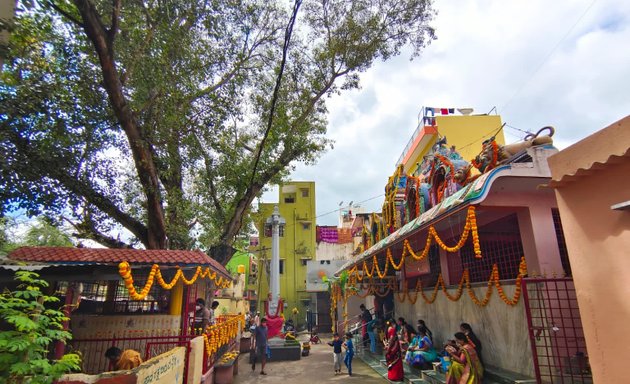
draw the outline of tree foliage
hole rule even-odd
[[[69,247],[73,245],[69,235],[61,228],[43,217],[38,217],[36,220],[20,225],[15,218],[5,217],[0,219],[0,257],[21,246],[50,246]],[[26,230],[21,230],[21,226],[28,226]]]
[[[296,1],[290,9],[281,1],[239,0],[188,1],[46,0],[29,7],[19,2],[0,88],[0,103],[6,111],[0,115],[0,147],[6,154],[0,172],[2,210],[24,209],[31,215],[63,216],[74,224],[77,236],[90,238],[110,247],[135,246],[111,235],[124,227],[134,241],[148,248],[189,248],[231,243],[242,228],[250,205],[269,183],[278,182],[298,162],[312,163],[332,144],[326,137],[326,98],[332,94],[359,86],[359,74],[378,61],[398,55],[406,44],[412,47],[414,56],[435,36],[428,24],[433,14],[430,0],[342,0]]]
[[[14,292],[7,291],[0,294],[0,318],[9,326],[0,331],[0,382],[15,383],[49,384],[64,374],[80,368],[80,357],[75,354],[65,354],[61,359],[53,361],[48,359],[48,349],[57,341],[65,342],[71,338],[71,334],[63,328],[63,322],[69,320],[62,311],[49,308],[51,303],[55,303],[59,301],[56,297],[44,295],[41,290],[49,285],[40,279],[37,273],[25,271],[16,271],[15,280],[21,284]]]

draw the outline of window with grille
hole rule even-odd
[[[307,188],[300,188],[301,194],[301,196],[305,198],[308,197],[309,197],[309,189]]]
[[[493,264],[497,263],[501,280],[515,279],[518,274],[521,259],[524,255],[518,223],[517,215],[513,214],[479,227],[479,236],[482,255],[482,259],[476,259],[472,242],[467,242],[460,251],[460,262],[458,267],[457,260],[449,261],[449,272],[451,284],[457,284],[461,278],[463,270],[468,268],[470,275],[471,282],[487,282],[490,276]],[[453,254],[448,257],[457,259]]]
[[[122,280],[108,281],[74,282],[71,284],[81,287],[81,299],[75,313],[104,314],[129,313],[168,313],[168,305],[170,298],[170,291],[163,290],[158,284],[153,284],[151,289],[145,300],[132,300]],[[58,282],[55,295],[62,298],[62,303],[68,288],[68,282]],[[148,273],[143,274],[139,273],[136,282],[137,285],[143,285],[148,277]],[[134,280],[136,276],[134,272]],[[111,290],[111,294],[107,294]]]
[[[116,283],[116,292],[115,297],[114,312],[119,313],[167,313],[170,299],[170,291],[165,290],[158,284],[153,284],[148,294],[144,300],[132,300],[122,280]],[[148,273],[138,273],[138,284],[144,284],[148,277]],[[171,280],[165,277],[166,281]]]
[[[570,262],[564,234],[559,210],[556,208],[552,208],[552,214],[556,235],[561,261],[565,275],[568,276],[572,276],[572,274]]]
[[[423,287],[433,287],[436,283],[439,275],[441,271],[440,258],[439,246],[435,245],[432,245],[429,250],[428,256],[430,268],[430,274],[421,275],[419,278],[421,281]]]

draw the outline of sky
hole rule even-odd
[[[345,92],[328,100],[329,115],[328,136],[336,144],[311,167],[299,163],[289,179],[296,181],[315,181],[317,225],[335,225],[338,221],[339,203],[346,209],[350,201],[361,206],[366,212],[380,212],[384,197],[383,192],[387,179],[395,170],[396,163],[417,125],[422,106],[455,108],[472,107],[475,114],[489,113],[494,107],[506,125],[503,132],[508,143],[520,141],[527,131],[535,131],[547,125],[555,126],[554,145],[562,149],[630,114],[630,0],[511,1],[491,0],[437,0],[433,4],[438,13],[431,24],[436,29],[437,39],[426,48],[420,58],[410,61],[407,53],[386,62],[379,62],[361,76],[361,89]],[[262,202],[278,202],[278,192],[276,187],[262,197]]]

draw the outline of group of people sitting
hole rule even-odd
[[[370,320],[366,325],[366,331],[370,337],[369,342],[381,335],[385,349],[385,354],[388,370],[388,380],[393,381],[402,381],[404,376],[403,367],[403,361],[411,366],[423,369],[430,369],[433,362],[439,362],[446,371],[447,384],[475,384],[480,383],[483,375],[483,366],[481,358],[482,345],[469,323],[461,323],[459,332],[454,333],[454,339],[447,341],[441,350],[434,346],[433,334],[422,319],[418,320],[416,329],[401,316],[396,320],[384,321],[378,319]],[[374,354],[373,343],[370,348]]]

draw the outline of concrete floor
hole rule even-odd
[[[389,382],[355,356],[353,360],[353,375],[348,377],[346,369],[343,365],[342,373],[335,375],[333,368],[333,357],[332,348],[324,343],[311,346],[310,356],[303,357],[297,361],[269,362],[265,369],[267,376],[260,375],[260,364],[257,364],[255,372],[251,370],[251,365],[247,364],[250,356],[246,353],[239,357],[239,370],[238,375],[234,377],[234,384],[265,383],[292,383],[331,382],[355,382],[363,384],[383,384]],[[322,339],[327,342],[329,338]]]

